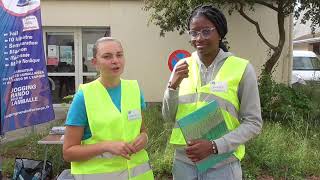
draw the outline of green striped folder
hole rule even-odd
[[[229,131],[223,117],[220,107],[216,101],[213,101],[208,104],[195,111],[177,121],[180,128],[186,141],[196,139],[203,139],[212,140],[219,138],[225,134],[229,132]],[[207,169],[228,158],[232,155],[233,151],[228,153],[211,155],[204,159],[196,163],[197,170],[200,172],[206,171]]]

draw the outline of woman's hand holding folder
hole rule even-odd
[[[192,162],[197,162],[207,157],[212,154],[216,153],[217,152],[216,150],[217,148],[214,142],[207,140],[198,139],[196,140],[189,140],[187,143],[186,153],[188,158],[191,159]]]

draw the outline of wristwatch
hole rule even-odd
[[[213,141],[215,140],[210,140],[212,144],[213,154],[218,154],[218,150],[215,142]]]
[[[172,85],[171,80],[168,84],[168,88],[174,90],[176,90],[180,87],[173,88]]]

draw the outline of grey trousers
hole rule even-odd
[[[204,172],[203,173],[199,173],[196,168],[195,165],[189,164],[179,160],[175,159],[173,166],[173,179],[176,180],[241,180],[242,178],[242,173],[241,166],[239,161],[235,161],[218,168],[211,168]]]

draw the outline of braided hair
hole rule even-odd
[[[224,44],[223,45],[222,39],[224,38],[228,31],[227,22],[225,17],[223,13],[218,9],[211,5],[200,5],[193,9],[190,16],[189,17],[187,26],[189,30],[192,19],[197,16],[203,16],[205,17],[215,25],[217,31],[221,38],[219,42],[219,47],[225,51],[226,52],[228,52],[228,50]]]

